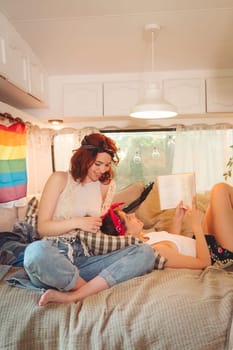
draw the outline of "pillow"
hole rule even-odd
[[[135,183],[131,184],[117,192],[114,196],[112,201],[113,203],[118,202],[124,202],[126,207],[128,205],[139,197],[145,188],[145,185],[143,181],[136,181]]]
[[[199,209],[203,211],[204,212],[206,212],[210,199],[210,191],[205,191],[207,192],[199,193],[197,195],[197,201]]]
[[[92,251],[94,255],[100,255],[108,253],[118,249],[124,248],[130,245],[142,243],[143,242],[133,236],[127,235],[129,236],[112,236],[101,233],[94,234],[80,230],[76,231],[77,236],[81,241],[85,243],[88,248]],[[155,252],[155,264],[154,269],[163,269],[166,259]]]
[[[155,181],[152,189],[144,201],[135,212],[137,216],[144,224],[144,229],[149,229],[153,227],[154,230],[159,231],[164,230],[169,231],[175,211],[175,209],[160,210],[160,205],[158,188],[157,181]],[[206,191],[208,192],[202,193],[197,193],[197,203],[199,208],[204,212],[206,211],[209,202],[209,198],[210,192]],[[186,214],[183,220],[181,231],[181,234],[187,236],[192,237],[193,233],[189,216]]]
[[[104,234],[101,232],[95,234],[80,230],[77,230],[77,237],[81,239],[80,240],[84,242],[93,253],[95,255],[100,255],[108,253],[137,243],[142,243],[141,241],[133,236],[127,235],[129,236],[113,236]]]
[[[28,203],[25,215],[25,221],[35,227],[37,226],[38,214],[39,202],[38,198],[34,197],[32,197]]]
[[[137,217],[144,223],[144,228],[146,229],[150,228],[155,225],[155,224],[157,220],[157,215],[161,212],[160,208],[160,204],[159,197],[157,181],[155,181],[151,190],[146,198],[135,212]]]
[[[157,231],[162,231],[164,230],[169,232],[172,222],[175,213],[175,209],[168,209],[160,212],[156,217],[156,221],[154,225],[154,230]],[[194,236],[193,235],[193,231],[192,229],[190,217],[187,215],[185,215],[182,223],[181,230],[180,234],[183,235],[190,237]]]
[[[146,185],[146,186],[138,198],[132,202],[127,206],[124,207],[123,210],[126,214],[127,213],[135,212],[135,211],[146,198],[151,190],[153,186],[153,182]]]

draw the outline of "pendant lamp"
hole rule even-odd
[[[136,118],[143,118],[147,119],[152,118],[150,119],[156,118],[160,119],[161,118],[167,118],[174,117],[178,114],[175,106],[166,101],[163,96],[162,90],[158,86],[158,84],[154,83],[149,83],[148,87],[145,90],[142,98],[137,105],[135,105],[130,113],[130,116]],[[156,24],[150,24],[145,26],[145,31],[150,32],[151,34],[151,56],[152,76],[154,72],[154,47],[155,35],[157,36],[160,29],[160,26]]]

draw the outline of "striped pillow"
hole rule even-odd
[[[119,249],[124,248],[130,245],[137,244],[142,242],[136,238],[132,236],[112,236],[101,233],[99,233],[95,234],[80,230],[77,230],[77,235],[80,239],[80,240],[84,242],[93,253],[95,255],[100,255],[108,253]]]
[[[27,208],[25,215],[25,221],[29,224],[30,224],[35,227],[37,226],[38,212],[39,205],[39,201],[38,198],[34,197],[32,197],[28,203]]]
[[[127,235],[129,236],[112,236],[101,233],[95,234],[80,230],[77,230],[76,233],[77,237],[91,250],[94,255],[100,255],[108,253],[118,249],[124,248],[130,245],[144,243],[133,236]],[[161,256],[155,251],[155,264],[154,269],[163,269],[165,264],[166,260],[165,258]]]

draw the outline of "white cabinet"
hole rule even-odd
[[[207,112],[233,112],[233,77],[220,77],[218,78],[208,78],[206,81],[207,106]]]
[[[129,116],[131,108],[138,102],[139,98],[140,86],[140,82],[136,81],[132,81],[130,82],[110,82],[104,83],[104,116]]]
[[[171,79],[163,81],[163,90],[165,99],[171,103],[176,106],[179,114],[197,114],[206,112],[205,99],[205,79],[194,78],[192,79]]]
[[[27,92],[29,89],[29,80],[27,66],[27,50],[26,45],[19,35],[14,29],[9,27],[8,33],[7,54],[7,67],[8,79],[13,83]]]
[[[39,61],[35,55],[31,52],[29,52],[28,65],[29,85],[29,90],[30,94],[45,102],[48,101],[48,92],[47,79],[48,81],[47,75]]]
[[[1,79],[1,96],[3,100],[6,99],[5,102],[14,104],[14,101],[22,99],[22,107],[25,103],[25,108],[32,103],[29,100],[31,96],[36,97],[37,102],[35,105],[44,101],[47,101],[48,92],[48,88],[47,84],[48,78],[41,65],[29,46],[22,38],[4,15],[0,12],[0,75],[5,79]],[[32,105],[34,105],[33,101]]]
[[[98,117],[103,116],[103,83],[67,83],[69,84],[64,84],[63,89],[64,114],[65,117]]]
[[[0,13],[0,74],[4,76],[7,72],[7,65],[6,56],[7,38],[7,22],[4,16]]]

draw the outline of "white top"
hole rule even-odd
[[[156,243],[159,243],[163,241],[168,241],[174,243],[177,247],[178,251],[182,254],[190,256],[196,257],[196,243],[195,239],[188,237],[180,235],[174,234],[169,233],[165,231],[159,231],[157,232],[151,232],[147,234],[144,235],[144,237],[148,237],[150,239],[145,242],[146,244],[152,245]]]
[[[60,195],[54,215],[54,218],[59,219],[69,218],[77,216],[100,216],[106,212],[110,206],[112,201],[115,189],[115,185],[113,181],[110,183],[107,195],[104,203],[102,203],[101,188],[101,184],[99,181],[91,182],[84,184],[79,183],[74,180],[69,172],[67,183],[63,191]]]
[[[108,191],[104,202],[102,202],[101,188],[101,184],[99,181],[91,182],[84,184],[79,183],[74,181],[70,173],[68,173],[68,179],[65,187],[62,193],[60,194],[53,218],[58,220],[67,219],[77,216],[77,217],[90,216],[100,216],[104,214],[109,208],[112,202],[115,191],[115,184],[113,180],[109,185]],[[56,238],[63,237],[72,237],[75,231],[71,231],[74,232],[70,234],[68,233],[64,235],[56,236]],[[49,236],[49,239],[54,239],[54,236]]]
[[[77,184],[77,185],[75,189],[75,196],[76,198],[75,205],[77,216],[100,216],[101,214],[102,201],[101,190],[101,185],[99,181],[95,181],[97,182],[91,182],[84,184]]]

